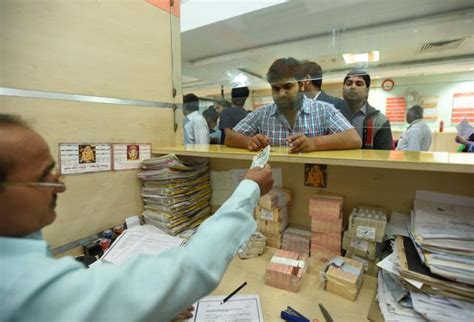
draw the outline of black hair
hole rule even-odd
[[[321,89],[322,83],[322,76],[323,74],[321,66],[315,62],[308,61],[304,61],[302,62],[303,66],[302,69],[305,76],[306,78],[306,75],[309,75],[311,79],[310,79],[312,84],[319,89]]]
[[[364,70],[360,69],[353,69],[346,75],[344,79],[344,83],[350,78],[348,77],[355,76],[362,77],[364,80],[367,88],[369,88],[371,83],[371,79],[369,74]]]
[[[0,113],[0,128],[5,126],[14,126],[26,128],[31,129],[27,122],[24,121],[20,116],[8,114],[4,114]],[[14,165],[13,161],[5,158],[7,154],[3,152],[0,156],[0,183],[5,181],[7,177],[8,172],[12,169]],[[0,184],[0,190],[3,188]]]
[[[304,76],[301,62],[293,57],[289,57],[287,58],[280,58],[273,62],[269,69],[267,73],[267,81],[271,84],[281,82],[282,80],[294,78],[298,81],[302,80]]]
[[[224,109],[232,106],[232,105],[229,101],[225,100],[219,100],[215,102],[217,104],[223,106]]]
[[[415,105],[410,108],[409,108],[408,112],[415,120],[424,118],[423,117],[423,107],[422,107],[419,105]]]
[[[191,93],[190,94],[184,95],[183,98],[183,110],[192,111],[198,111],[199,109],[199,99],[195,94]]]
[[[204,114],[202,114],[205,119],[209,119],[215,122],[217,122],[219,116],[216,110],[213,106],[211,106],[202,113]]]
[[[232,103],[237,106],[241,106],[240,107],[244,106],[245,102],[248,97],[250,93],[249,88],[247,87],[239,87],[231,89],[231,93]]]

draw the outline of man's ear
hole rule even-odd
[[[302,81],[298,81],[299,90],[300,92],[304,92],[305,91],[305,87],[307,80],[303,79]]]

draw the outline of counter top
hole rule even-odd
[[[352,150],[326,151],[292,154],[288,153],[288,147],[271,147],[270,161],[276,162],[297,163],[315,163],[333,165],[379,168],[411,170],[468,173],[474,173],[474,154],[464,153],[434,152],[419,152],[388,150]],[[171,154],[213,158],[230,159],[251,160],[256,153],[244,149],[232,148],[221,145],[190,145],[182,146],[168,146],[153,148],[153,154]]]
[[[292,307],[308,318],[324,321],[324,318],[317,304],[322,303],[335,321],[366,321],[376,291],[377,281],[375,277],[365,275],[361,290],[356,301],[351,301],[324,290],[320,285],[319,272],[324,263],[316,262],[311,258],[309,268],[302,280],[300,290],[296,293],[269,286],[264,284],[265,270],[276,249],[267,247],[264,254],[256,258],[243,260],[235,256],[218,287],[213,291],[211,295],[228,295],[246,280],[248,284],[237,294],[259,294],[264,321],[281,321],[279,312],[288,306]]]

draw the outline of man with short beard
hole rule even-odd
[[[271,86],[274,103],[258,109],[238,123],[225,139],[225,144],[229,146],[247,149],[251,151],[257,151],[268,145],[285,146],[290,146],[290,153],[306,152],[324,150],[358,149],[361,145],[361,140],[354,128],[333,105],[324,102],[305,99],[302,92],[303,87],[302,80],[302,64],[292,57],[277,59],[271,66],[267,74],[267,80]]]
[[[369,149],[392,150],[392,135],[390,123],[386,116],[369,104],[367,100],[371,82],[370,75],[363,70],[355,69],[346,75],[343,85],[343,96],[349,107],[352,113],[352,124],[362,140],[362,149]]]

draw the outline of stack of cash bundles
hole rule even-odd
[[[349,225],[348,230],[344,232],[343,245],[343,249],[347,250],[345,257],[347,257],[362,262],[366,273],[373,276],[377,276],[377,268],[376,264],[380,259],[381,252],[383,247],[382,243],[384,238],[387,221],[386,211],[384,209],[360,206],[353,209],[349,219]]]
[[[342,212],[343,206],[343,197],[339,195],[327,194],[320,193],[315,195],[310,199],[309,208],[309,214],[311,217],[311,229],[312,233],[311,246],[311,257],[323,262],[326,262],[330,259],[335,256],[341,255],[341,243],[343,227],[343,216]]]
[[[288,225],[289,219],[289,206],[291,202],[291,191],[287,189],[279,187],[274,187],[265,195],[260,198],[259,203],[255,210],[255,216],[257,224],[257,229],[265,235],[267,241],[267,246],[281,249],[282,233]]]

